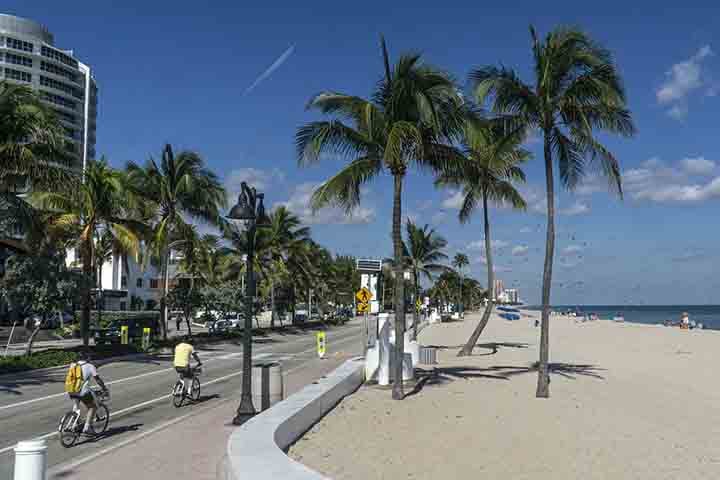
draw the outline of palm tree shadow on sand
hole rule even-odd
[[[458,380],[487,379],[510,381],[515,376],[534,373],[538,371],[538,361],[528,366],[493,366],[485,368],[466,366],[439,367],[431,370],[418,369],[415,374],[419,379],[411,392],[406,396],[411,396],[419,393],[427,386],[442,386]],[[558,375],[567,379],[574,380],[581,376],[602,380],[606,379],[599,373],[605,370],[593,364],[549,363],[550,375]]]

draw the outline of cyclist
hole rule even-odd
[[[174,355],[174,366],[176,370],[181,376],[183,380],[185,391],[189,391],[190,385],[189,383],[194,376],[193,369],[190,365],[191,356],[197,363],[196,367],[200,367],[202,363],[199,358],[192,345],[192,340],[189,335],[184,337],[183,341],[176,345]]]
[[[79,405],[81,402],[86,406],[87,412],[83,433],[88,434],[92,432],[91,427],[91,421],[94,417],[97,409],[95,398],[89,383],[94,379],[98,386],[102,389],[103,393],[107,394],[108,390],[105,384],[97,372],[96,368],[91,361],[91,357],[88,351],[81,351],[79,355],[80,359],[76,364],[81,368],[82,376],[82,385],[78,394],[69,394],[74,404],[74,410],[79,411]]]

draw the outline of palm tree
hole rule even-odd
[[[182,151],[176,156],[168,143],[163,150],[160,164],[150,158],[143,167],[131,162],[127,164],[127,169],[131,190],[138,197],[144,200],[145,205],[140,205],[144,211],[144,215],[152,221],[154,228],[149,243],[153,255],[159,259],[162,276],[162,295],[160,303],[161,321],[164,338],[167,338],[167,303],[166,298],[169,286],[169,262],[173,243],[179,245],[191,239],[183,237],[183,232],[188,232],[188,219],[197,220],[218,226],[221,222],[221,210],[227,206],[226,192],[217,176],[205,167],[205,163],[198,153],[191,151]]]
[[[71,180],[75,177],[68,169],[73,164],[73,159],[68,150],[69,145],[63,134],[63,130],[52,110],[42,103],[37,93],[28,87],[0,80],[0,192],[14,191],[19,187],[24,187],[27,180],[38,188],[47,188],[52,185]]]
[[[428,281],[432,281],[433,275],[444,271],[447,267],[437,262],[447,259],[447,255],[442,251],[447,245],[447,241],[427,225],[420,229],[409,218],[406,223],[407,241],[403,246],[406,267],[410,270],[413,282],[413,294],[415,302],[419,297],[419,277],[425,277]],[[414,307],[413,338],[417,339],[418,310]]]
[[[462,318],[464,312],[463,291],[462,293],[463,283],[463,271],[466,266],[469,265],[469,260],[466,254],[462,253],[456,253],[452,261],[452,265],[458,272],[460,276],[460,290],[459,313]]]
[[[464,223],[469,221],[475,209],[481,205],[484,217],[485,256],[487,267],[489,289],[494,283],[494,270],[492,258],[491,237],[489,217],[489,203],[497,205],[508,205],[516,209],[525,209],[527,205],[513,183],[525,181],[525,176],[518,164],[526,160],[529,154],[519,146],[523,138],[521,134],[515,133],[504,135],[502,124],[474,121],[467,121],[463,143],[463,149],[465,153],[465,159],[458,169],[447,171],[440,175],[437,182],[443,185],[449,185],[462,188],[464,199],[459,215],[460,221]],[[487,324],[494,305],[495,299],[491,296],[485,309],[483,316],[464,347],[459,351],[458,356],[470,355],[479,337]]]
[[[386,44],[381,40],[385,74],[368,100],[355,96],[332,92],[324,92],[310,99],[308,107],[336,116],[333,120],[312,122],[299,128],[295,137],[300,165],[314,164],[325,154],[338,154],[349,158],[351,162],[323,184],[314,192],[311,203],[314,210],[329,204],[339,205],[349,212],[360,203],[360,187],[386,171],[392,175],[394,184],[392,234],[396,275],[395,302],[395,338],[404,338],[405,314],[403,279],[402,220],[402,189],[406,172],[413,167],[440,168],[449,150],[443,142],[455,134],[465,113],[462,100],[452,79],[444,73],[421,62],[420,55],[408,54],[402,56],[391,70]],[[394,378],[402,379],[403,342],[397,343]],[[392,397],[397,400],[404,398],[402,380],[394,382]]]
[[[92,161],[88,163],[84,172],[84,180],[77,188],[67,192],[34,192],[30,200],[39,207],[51,210],[47,220],[57,228],[77,228],[79,246],[81,251],[83,273],[86,279],[83,285],[82,300],[81,332],[84,344],[88,345],[91,302],[91,284],[98,285],[99,279],[92,280],[97,273],[98,263],[95,240],[101,233],[112,237],[111,243],[124,252],[137,258],[145,226],[131,216],[131,207],[128,203],[127,178],[123,173],[110,167],[104,158],[98,161]]]
[[[611,53],[591,39],[587,34],[574,28],[560,27],[552,31],[541,41],[531,26],[532,47],[535,80],[534,85],[524,83],[513,70],[491,66],[480,68],[470,73],[475,96],[480,103],[491,99],[493,111],[518,130],[539,130],[543,135],[547,198],[547,231],[542,293],[542,318],[537,390],[536,397],[549,397],[549,329],[550,295],[555,236],[554,159],[558,162],[560,181],[565,188],[572,189],[580,182],[589,165],[595,162],[618,194],[622,194],[620,168],[617,159],[593,134],[597,130],[629,137],[634,134],[635,128],[629,111],[626,106],[625,92]]]

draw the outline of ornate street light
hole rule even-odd
[[[270,222],[265,213],[265,209],[263,204],[264,194],[256,192],[255,188],[249,187],[246,182],[242,182],[237,204],[233,206],[227,216],[228,219],[245,223],[246,227],[247,239],[245,303],[245,310],[243,348],[243,364],[241,401],[232,424],[240,425],[249,418],[256,414],[252,399],[252,321],[254,314],[254,301],[256,289],[254,274],[254,260],[255,240],[257,227],[268,226]]]

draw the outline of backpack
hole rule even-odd
[[[65,384],[65,392],[69,394],[79,394],[82,388],[83,382],[83,377],[82,370],[81,366],[77,363],[72,363],[70,366],[66,375]]]

